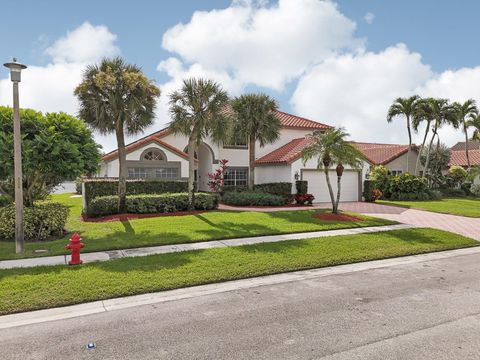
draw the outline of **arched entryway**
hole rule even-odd
[[[213,151],[207,144],[203,143],[198,147],[198,191],[210,191],[208,184],[209,179],[208,174],[212,172],[214,159],[213,156]]]

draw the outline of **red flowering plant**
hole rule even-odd
[[[228,168],[227,164],[229,160],[223,159],[219,161],[219,168],[218,168],[212,173],[208,173],[208,179],[209,177],[208,185],[212,192],[219,193],[221,190],[224,184],[224,176]]]
[[[381,198],[383,195],[382,191],[376,188],[374,190],[373,188],[372,195],[372,200],[375,201]]]
[[[313,199],[314,201],[314,196],[311,194],[296,194],[295,196],[295,200],[298,205],[312,205]]]

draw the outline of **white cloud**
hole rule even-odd
[[[179,24],[170,29],[164,34],[162,44],[165,49],[177,54],[188,67],[198,65],[207,71],[225,74],[238,86],[245,86],[249,84],[280,90],[290,81],[297,78],[310,67],[337,52],[349,49],[355,49],[363,45],[363,41],[354,37],[355,23],[339,12],[335,4],[329,1],[307,0],[279,0],[278,4],[265,7],[265,2],[243,1],[235,1],[227,9],[195,12],[188,24]]]
[[[368,24],[372,24],[375,18],[375,15],[373,13],[369,12],[367,12],[364,17],[365,22]]]

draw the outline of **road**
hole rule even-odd
[[[476,359],[480,359],[480,253],[415,263],[320,277],[306,280],[258,287],[144,306],[70,319],[0,330],[0,359],[276,359]],[[88,351],[85,345],[92,340],[97,348]]]

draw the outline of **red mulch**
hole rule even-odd
[[[336,221],[353,222],[362,221],[363,219],[361,218],[346,214],[342,214],[324,213],[318,213],[311,216],[321,220],[330,221]]]
[[[221,203],[221,204],[229,207],[241,209],[244,208],[252,208],[267,209],[271,208],[275,209],[276,208],[290,208],[307,207],[311,207],[314,205],[310,205],[304,204],[305,205],[295,204],[288,204],[277,206],[268,206],[252,205],[240,206],[224,204],[225,203]]]
[[[118,214],[101,217],[89,217],[83,214],[82,217],[83,221],[88,222],[100,222],[121,221],[125,221],[137,219],[150,218],[158,217],[175,216],[179,216],[194,215],[206,212],[202,210],[198,210],[196,211],[186,211],[167,213],[138,214],[132,213]]]

